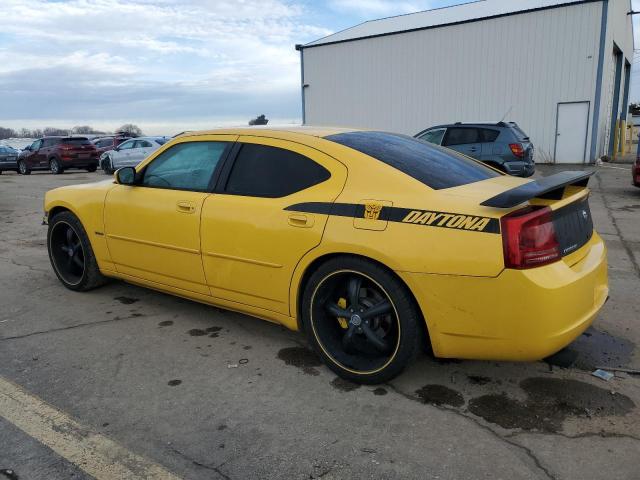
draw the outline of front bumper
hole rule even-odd
[[[435,355],[439,357],[494,360],[529,361],[542,359],[564,348],[589,327],[608,297],[606,246],[595,231],[592,239],[578,251],[553,264],[529,270],[506,269],[495,278],[436,275],[398,272],[415,294],[424,314]]]

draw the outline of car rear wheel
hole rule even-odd
[[[106,278],[100,273],[95,256],[87,235],[79,219],[72,213],[67,211],[57,214],[50,220],[47,237],[48,252],[51,263],[55,273],[64,286],[75,291],[87,291],[106,283]]]
[[[18,162],[18,170],[20,174],[24,175],[28,175],[31,173],[31,169],[27,166],[25,162],[21,160],[21,161]]]
[[[96,171],[98,166],[94,165],[87,168],[88,173],[89,172],[92,173]]]
[[[301,312],[304,328],[310,342],[329,368],[345,379],[358,383],[373,384],[386,382],[401,373],[418,351],[418,347],[423,337],[419,324],[422,320],[414,301],[404,285],[390,272],[376,263],[356,257],[339,257],[328,261],[312,274],[305,288]]]
[[[64,170],[57,159],[54,158],[50,160],[50,169],[53,174],[62,174]]]

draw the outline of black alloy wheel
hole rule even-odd
[[[85,257],[82,243],[78,234],[69,223],[63,222],[58,222],[53,226],[50,236],[50,250],[53,264],[56,271],[63,280],[70,285],[75,285],[79,284],[83,276],[85,269]]]
[[[421,337],[417,322],[420,316],[405,287],[390,272],[378,265],[363,259],[347,257],[337,268],[320,268],[310,279],[306,294],[311,295],[304,303],[303,321],[311,342],[330,368],[344,378],[361,383],[379,383],[394,377],[401,372],[416,352]]]
[[[75,291],[87,291],[102,285],[107,282],[107,278],[100,272],[91,244],[85,230],[80,221],[74,214],[68,211],[55,214],[49,221],[47,240],[49,257],[55,273],[64,286]]]

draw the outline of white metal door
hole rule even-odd
[[[576,164],[584,162],[585,156],[588,127],[589,109],[589,102],[577,102],[575,103],[564,103],[558,104],[557,132],[555,154],[555,163],[571,163]]]

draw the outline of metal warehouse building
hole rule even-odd
[[[583,163],[614,152],[616,125],[626,120],[633,49],[633,32],[630,0],[485,0],[457,6],[370,21],[296,48],[301,51],[303,123],[318,125],[345,125],[387,130],[413,135],[428,127],[445,123],[499,120],[516,121],[530,137],[536,147],[536,162]]]

